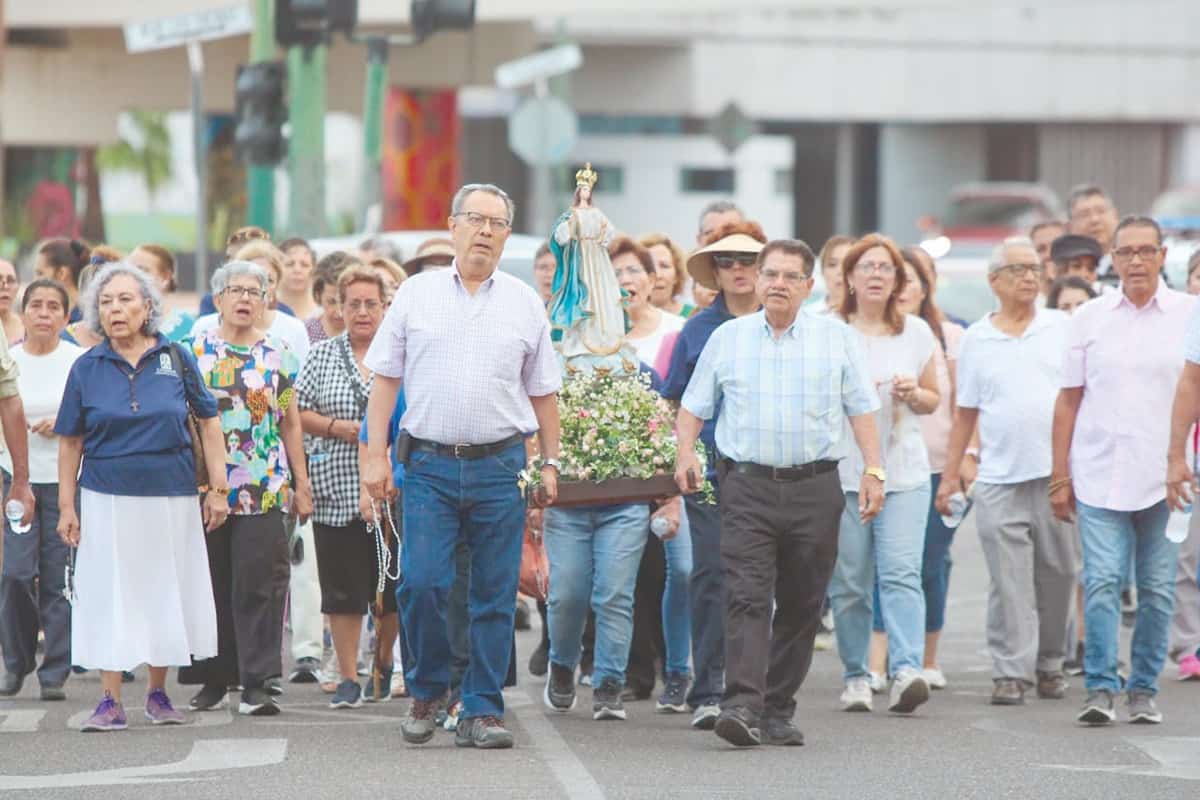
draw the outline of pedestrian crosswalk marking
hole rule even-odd
[[[1090,766],[1055,764],[1044,764],[1044,768],[1083,772],[1102,772],[1128,775],[1200,781],[1200,737],[1159,737],[1147,736],[1124,739],[1126,743],[1135,747],[1157,763],[1151,767],[1144,764],[1128,765],[1098,765]]]
[[[46,710],[26,710],[11,709],[9,710],[0,710],[0,733],[21,733],[36,732],[41,719],[46,715]]]

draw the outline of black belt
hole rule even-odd
[[[778,481],[796,481],[808,479],[837,469],[839,463],[835,460],[820,460],[797,466],[785,467],[772,467],[749,462],[738,462],[725,458],[724,463],[730,471],[755,477],[763,477]]]
[[[430,452],[440,455],[465,460],[474,460],[501,453],[515,445],[524,441],[526,435],[518,433],[500,441],[488,444],[472,445],[467,444],[449,445],[415,438],[411,439],[411,450]]]

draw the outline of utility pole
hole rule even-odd
[[[382,209],[381,185],[383,114],[387,81],[387,67],[389,42],[387,37],[367,37],[367,64],[363,119],[364,151],[364,179],[358,212],[358,229],[364,231],[368,230],[372,209],[377,207]]]
[[[246,222],[251,225],[256,225],[270,232],[274,233],[274,201],[275,191],[274,166],[247,164],[247,199]],[[275,54],[274,0],[254,0],[254,25],[251,35],[251,48],[250,59],[252,63],[272,61]]]
[[[290,46],[287,59],[288,69],[289,114],[291,133],[288,156],[290,182],[288,232],[308,238],[321,236],[325,228],[325,145],[324,129],[327,100],[327,47],[323,44]]]

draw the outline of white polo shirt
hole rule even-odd
[[[1051,434],[1054,406],[1061,384],[1061,371],[1067,343],[1067,316],[1059,311],[1038,307],[1034,318],[1019,338],[1002,332],[991,323],[992,313],[970,326],[963,338],[957,366],[957,406],[979,409],[980,459],[978,480],[993,484],[1012,484],[1049,476],[1051,469]]]

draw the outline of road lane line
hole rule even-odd
[[[605,795],[601,787],[567,743],[543,713],[540,701],[536,701],[526,692],[513,690],[505,693],[505,706],[516,712],[522,726],[528,733],[542,760],[565,791],[563,797],[567,800],[604,800]]]

